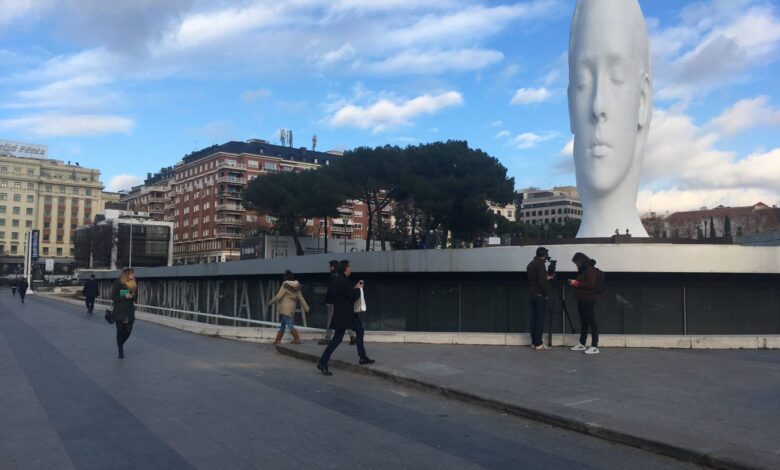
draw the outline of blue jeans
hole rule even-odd
[[[531,294],[529,315],[530,319],[530,331],[531,341],[533,346],[538,346],[543,344],[543,336],[548,300],[542,296]]]
[[[285,330],[285,328],[289,328],[291,331],[294,329],[292,319],[291,317],[284,315],[280,315],[280,324],[279,331],[283,334]]]
[[[332,354],[342,341],[346,331],[346,329],[335,329],[335,333],[329,343],[322,355],[319,361],[319,365],[327,366],[327,365]],[[356,344],[359,356],[362,359],[367,358],[367,354],[364,347],[364,329],[359,314],[354,314],[353,324],[356,337]]]

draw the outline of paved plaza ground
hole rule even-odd
[[[4,288],[0,293],[0,469],[53,468],[517,468],[692,468],[684,462],[566,429],[550,425],[515,415],[523,406],[538,406],[540,411],[589,422],[592,426],[626,426],[635,433],[662,433],[682,445],[710,445],[709,454],[770,469],[778,454],[777,402],[779,355],[771,351],[687,351],[605,350],[596,358],[559,350],[536,352],[526,348],[368,344],[377,374],[357,374],[334,362],[334,377],[322,377],[311,363],[280,354],[271,346],[196,335],[139,321],[126,347],[126,360],[115,356],[114,329],[97,314],[88,318],[81,307],[30,295],[24,306]],[[423,390],[416,381],[494,402],[511,404],[504,413],[477,400],[470,404]],[[317,355],[322,347],[310,342],[292,348],[304,357]],[[355,349],[344,344],[333,358],[356,363]]]

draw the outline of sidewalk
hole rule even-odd
[[[527,347],[398,344],[367,343],[368,355],[377,361],[373,366],[358,366],[356,349],[345,342],[335,351],[330,366],[335,375],[321,380],[338,380],[338,375],[348,371],[372,374],[400,383],[436,391],[445,395],[577,431],[701,464],[724,468],[780,468],[780,351],[661,350],[604,348],[600,355],[588,356],[561,348],[545,351],[535,351]],[[282,353],[314,362],[325,348],[312,340],[300,345],[283,344],[277,348]],[[312,373],[318,373],[312,364]]]

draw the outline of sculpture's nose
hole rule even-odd
[[[593,92],[592,115],[594,122],[598,123],[607,121],[607,108],[606,110],[607,100],[605,94],[606,90],[600,77],[596,77]]]

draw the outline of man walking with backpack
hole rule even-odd
[[[578,309],[581,326],[581,332],[579,343],[570,349],[574,351],[582,351],[588,355],[598,354],[598,327],[595,315],[595,306],[597,295],[604,287],[599,285],[599,272],[595,267],[596,261],[579,252],[574,255],[572,260],[577,267],[578,273],[576,279],[569,280],[569,284],[575,288],[575,296],[577,300]],[[591,347],[585,347],[589,330],[591,335]]]

